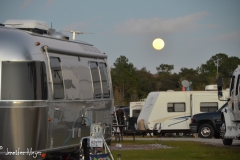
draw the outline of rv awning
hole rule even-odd
[[[61,54],[69,55],[78,56],[92,58],[107,58],[107,55],[100,53],[83,52],[79,52],[67,49],[62,49],[51,47],[45,45],[45,46],[42,47],[44,52],[44,48],[47,48],[47,51],[50,52]]]

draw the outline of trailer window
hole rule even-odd
[[[2,100],[46,100],[48,96],[47,87],[47,80],[45,63],[43,62],[37,62],[31,61],[33,62],[2,62],[2,68],[1,97]]]
[[[203,112],[212,112],[218,110],[218,103],[216,102],[201,102],[200,105],[200,111]]]
[[[142,110],[136,109],[134,110],[132,110],[132,117],[138,117],[141,111]]]
[[[109,98],[110,94],[110,93],[108,85],[108,78],[106,63],[99,63],[99,65],[101,77],[103,92],[103,98]]]
[[[53,84],[54,94],[54,99],[63,99],[64,97],[64,92],[63,81],[61,68],[60,63],[60,58],[56,57],[50,57],[50,63],[52,75]]]
[[[90,65],[92,77],[94,92],[94,98],[101,98],[101,85],[100,80],[98,67],[98,63],[96,62],[90,62]]]
[[[168,103],[167,106],[168,112],[185,112],[186,111],[185,107],[185,103]]]

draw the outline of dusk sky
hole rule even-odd
[[[106,53],[108,56],[110,66],[113,67],[114,61],[122,55],[127,57],[132,64],[138,69],[145,67],[152,73],[157,73],[156,67],[162,64],[174,65],[174,72],[178,72],[182,67],[193,68],[195,69],[202,64],[218,53],[222,53],[240,58],[240,0],[117,0],[20,0],[0,0],[0,23],[4,23],[7,19],[29,20],[33,19],[47,22],[49,26],[59,31],[66,31],[75,30],[92,34],[87,34],[77,35],[76,39],[90,43],[97,47],[100,51]],[[156,50],[152,47],[152,43],[155,38],[160,38],[164,40],[166,46],[161,50]],[[70,33],[64,32],[66,34],[72,37]]]

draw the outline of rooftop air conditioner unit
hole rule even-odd
[[[46,22],[37,20],[8,20],[5,22],[4,23],[6,27],[15,28],[20,28],[18,29],[25,28],[35,28],[44,30],[48,30],[50,28],[47,24]]]

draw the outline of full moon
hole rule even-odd
[[[159,50],[163,49],[163,48],[165,44],[163,40],[159,38],[158,38],[154,40],[152,44],[154,48],[154,49]]]

